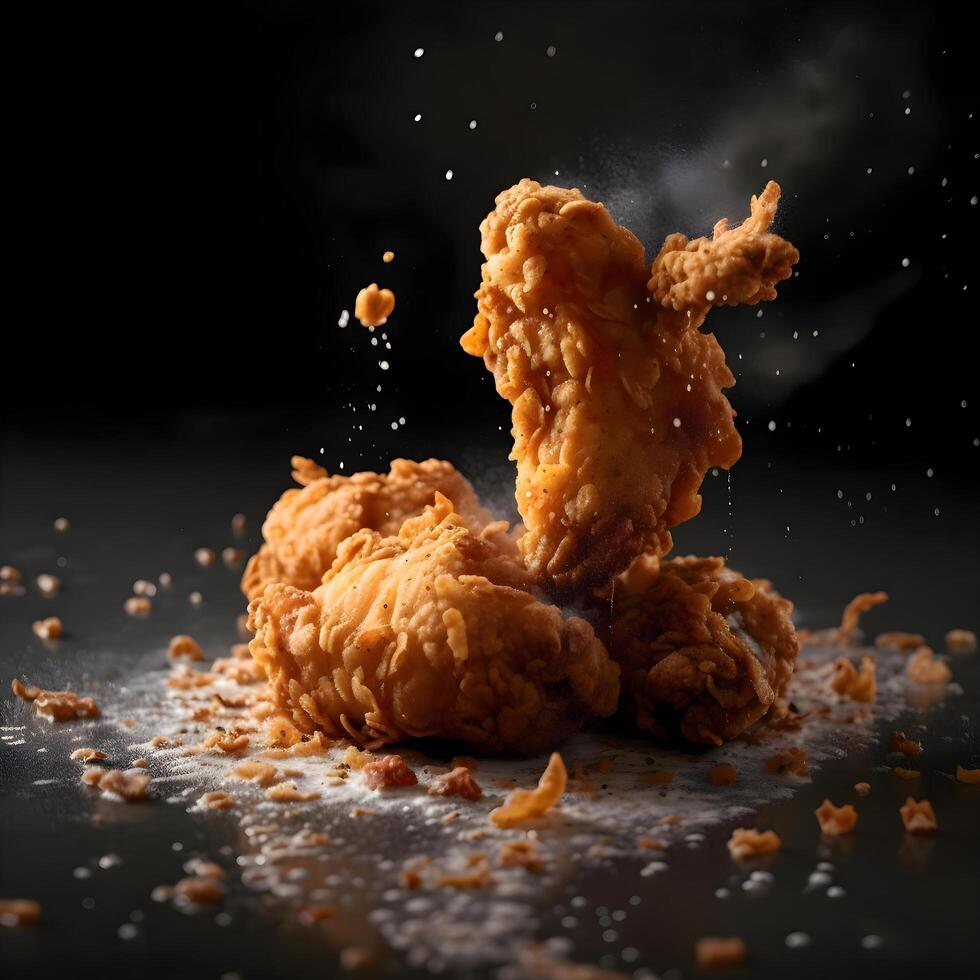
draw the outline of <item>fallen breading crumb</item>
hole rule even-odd
[[[731,856],[737,860],[758,856],[778,851],[781,846],[781,841],[777,834],[771,830],[762,832],[751,828],[737,828],[733,832],[727,844]]]
[[[23,576],[14,566],[8,565],[0,566],[0,582],[16,585],[23,581]]]
[[[384,263],[391,263],[395,258],[395,254],[392,250],[388,250],[383,253],[382,259]]]
[[[267,723],[265,730],[266,737],[273,746],[282,747],[289,747],[302,741],[302,734],[291,721],[283,716],[276,716]]]
[[[880,633],[875,640],[876,647],[883,648],[890,648],[904,650],[913,650],[927,642],[922,635],[901,631]]]
[[[73,691],[51,691],[24,685],[18,678],[11,681],[11,690],[17,697],[29,702],[33,702],[36,714],[56,722],[63,722],[80,718],[100,718],[100,710],[93,698],[80,696]]]
[[[354,315],[364,327],[375,327],[383,325],[391,314],[395,305],[395,295],[390,289],[379,289],[377,283],[372,283],[360,290],[356,298],[355,304]]]
[[[147,800],[151,779],[146,773],[117,770],[102,770],[97,767],[89,766],[82,773],[81,780],[83,784],[116,794],[127,802],[137,802]]]
[[[404,761],[400,755],[390,754],[364,765],[362,769],[366,784],[369,789],[376,790],[405,787],[417,785],[418,781],[416,774]]]
[[[198,643],[189,635],[181,634],[173,637],[170,641],[168,653],[171,658],[186,658],[193,661],[203,661],[205,658],[202,650]]]
[[[888,748],[889,752],[898,753],[902,754],[910,758],[918,756],[922,751],[922,746],[921,742],[913,740],[907,738],[904,732],[898,731],[892,731],[889,736]]]
[[[210,877],[200,877],[195,875],[181,879],[173,887],[162,886],[154,890],[153,897],[158,900],[169,897],[173,898],[177,904],[196,905],[210,905],[219,904],[225,900],[225,888],[220,882]]]
[[[846,644],[850,642],[863,614],[872,608],[888,601],[888,594],[882,591],[872,593],[862,593],[854,597],[846,606],[843,612],[840,625],[835,635],[839,643]]]
[[[300,922],[307,925],[311,925],[334,918],[336,914],[336,907],[318,904],[305,906],[298,910],[297,917]]]
[[[489,815],[490,821],[499,828],[511,827],[524,821],[542,816],[558,802],[565,790],[567,783],[567,771],[560,754],[556,752],[551,754],[548,765],[539,779],[538,786],[534,790],[515,789],[508,796],[503,805],[492,810]]]
[[[697,940],[695,947],[695,960],[697,968],[703,970],[717,970],[738,968],[744,964],[747,957],[747,949],[742,939],[738,937],[725,938],[713,937],[704,937]]]
[[[210,809],[221,810],[235,807],[235,800],[226,791],[218,790],[205,793],[200,797],[198,802],[204,807]]]
[[[720,763],[712,768],[708,774],[708,780],[711,785],[718,786],[726,786],[735,784],[738,779],[738,774],[735,767],[726,763]]]
[[[867,796],[871,791],[871,785],[867,782],[863,781],[855,784],[854,789],[860,796]]]
[[[354,806],[350,812],[350,816],[356,818],[378,816],[378,811],[368,807],[360,806]]]
[[[447,887],[464,890],[485,888],[491,886],[494,882],[485,854],[472,854],[466,864],[474,870],[457,873],[448,873],[440,875],[435,881],[436,887]]]
[[[952,676],[950,669],[944,662],[936,658],[934,651],[929,646],[924,646],[917,649],[908,662],[906,668],[906,676],[915,683],[928,684],[948,683]]]
[[[41,913],[41,907],[38,902],[27,899],[0,899],[0,926],[11,927],[33,927],[38,923]]]
[[[663,825],[678,825],[683,822],[683,818],[678,815],[668,815],[661,818],[660,823]]]
[[[167,737],[162,735],[156,735],[151,739],[150,744],[151,748],[157,749],[165,746],[169,744],[169,741]]]
[[[472,801],[480,799],[483,794],[482,789],[472,776],[468,768],[458,766],[447,773],[434,778],[429,785],[428,790],[429,795],[446,797],[451,796],[458,796],[464,799]]]
[[[308,802],[320,798],[320,791],[312,791],[304,792],[298,789],[293,781],[287,781],[278,783],[268,788],[265,793],[266,798],[274,802],[282,803],[291,802]]]
[[[235,779],[254,782],[263,787],[271,786],[278,779],[278,773],[275,766],[258,761],[246,761],[241,764],[231,771],[229,775]]]
[[[426,856],[421,856],[406,863],[400,871],[399,880],[401,887],[407,890],[414,890],[422,886],[423,880],[420,872],[431,864],[431,859]]]
[[[675,774],[672,772],[652,771],[639,774],[639,781],[641,785],[669,785],[674,782]]]
[[[971,653],[977,651],[977,636],[975,632],[964,629],[955,629],[948,631],[945,635],[945,644],[948,651],[956,653]]]
[[[266,680],[266,674],[260,663],[250,658],[247,659],[235,656],[225,658],[218,658],[212,665],[212,671],[242,686],[249,686]],[[297,736],[296,741],[303,735],[289,722],[290,730],[289,739],[294,739],[293,732]]]
[[[147,615],[151,612],[152,606],[150,599],[144,596],[131,596],[125,601],[124,606],[126,613],[132,616],[143,616]]]
[[[223,879],[226,875],[225,871],[221,866],[214,862],[198,857],[194,857],[185,862],[184,869],[187,873],[200,877],[218,879]]]
[[[140,758],[133,759],[130,763],[130,768],[141,768],[145,767],[147,763],[145,758],[140,757]]]
[[[636,839],[636,845],[642,849],[657,850],[664,850],[667,844],[662,840],[658,838],[640,837]]]
[[[219,728],[209,734],[202,742],[202,748],[207,749],[218,749],[225,754],[237,754],[242,752],[250,745],[250,739],[248,735],[234,730],[228,731]]]
[[[956,771],[956,778],[958,782],[969,784],[976,784],[980,783],[980,769],[967,769],[958,765]]]
[[[49,617],[43,620],[35,621],[32,625],[32,630],[34,634],[40,638],[47,640],[59,639],[62,635],[63,629],[61,620],[57,617]]]
[[[815,812],[822,834],[830,836],[842,836],[852,833],[857,823],[858,815],[852,804],[846,804],[837,808],[829,799],[825,799]]]
[[[503,845],[499,854],[499,865],[504,866],[517,866],[538,874],[544,870],[545,862],[537,853],[538,844],[534,841],[510,841]]]
[[[195,550],[194,557],[196,562],[203,567],[208,567],[214,564],[215,558],[215,554],[214,549],[203,547]]]
[[[73,760],[87,762],[102,760],[106,758],[105,752],[92,748],[86,747],[74,750],[69,757]]]
[[[60,579],[56,576],[48,574],[42,574],[37,577],[36,582],[38,589],[43,593],[47,595],[52,595],[60,591],[61,583]]]
[[[894,775],[902,779],[911,780],[919,778],[921,775],[921,771],[895,766],[892,771]]]
[[[843,657],[837,658],[834,663],[834,674],[830,683],[831,688],[838,694],[860,702],[871,702],[875,700],[877,691],[876,684],[876,672],[874,660],[869,656],[862,656],[860,672],[856,669],[851,661]]]
[[[932,834],[938,829],[938,823],[931,804],[928,800],[916,801],[911,795],[900,809],[901,816],[906,831],[915,834]]]
[[[807,756],[806,752],[795,746],[791,746],[766,760],[764,765],[765,771],[782,775],[791,774],[804,778],[809,777],[809,771],[806,760]]]

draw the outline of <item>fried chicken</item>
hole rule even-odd
[[[599,630],[612,656],[620,663],[628,708],[639,727],[661,736],[677,729],[689,740],[717,745],[736,737],[768,711],[791,679],[798,643],[791,617],[793,607],[764,580],[748,580],[727,567],[721,558],[684,557],[661,561],[654,555],[643,555],[616,581],[602,613],[607,631]]]
[[[645,550],[665,555],[671,547],[669,528],[699,513],[699,486],[708,467],[730,467],[740,457],[741,443],[724,390],[735,382],[717,340],[699,330],[711,306],[759,302],[775,297],[775,283],[788,277],[799,255],[792,245],[769,231],[780,193],[774,181],[751,204],[751,215],[737,228],[719,220],[710,239],[670,235],[649,268],[641,244],[630,231],[615,224],[603,205],[586,200],[580,192],[524,180],[497,196],[496,207],[481,224],[482,278],[475,322],[460,342],[468,353],[482,357],[493,373],[498,393],[512,403],[513,458],[517,463],[517,505],[527,530],[519,544],[528,567],[552,593],[566,600],[603,585]]]
[[[420,463],[404,459],[395,459],[388,474],[369,472],[331,476],[313,461],[296,455],[292,459],[293,477],[302,487],[287,490],[269,512],[262,529],[265,542],[248,563],[242,579],[241,589],[250,600],[260,595],[266,585],[277,581],[310,591],[318,586],[334,559],[341,541],[363,528],[379,531],[383,535],[396,534],[406,518],[418,515],[432,501],[437,490],[450,497],[464,516],[480,524],[489,524],[494,518],[482,507],[470,483],[448,462],[432,459]]]
[[[270,584],[249,606],[249,627],[256,632],[249,649],[266,670],[274,699],[304,733],[320,729],[330,737],[349,737],[369,748],[411,737],[435,736],[458,739],[483,752],[535,753],[558,743],[593,715],[613,713],[619,694],[618,670],[587,623],[540,601],[502,522],[483,528],[456,511],[451,501],[437,491],[434,505],[405,522],[395,537],[364,529],[343,541],[322,585],[312,592],[286,584]]]

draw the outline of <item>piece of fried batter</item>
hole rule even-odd
[[[267,584],[278,582],[309,590],[315,589],[335,558],[340,542],[364,527],[388,535],[397,533],[405,519],[420,514],[425,506],[433,503],[436,490],[446,494],[472,523],[489,524],[494,518],[482,507],[469,481],[448,462],[432,459],[420,463],[405,459],[395,459],[388,474],[361,471],[350,476],[330,475],[312,460],[297,456],[292,457],[293,477],[302,487],[286,490],[270,511],[262,527],[264,543],[248,563],[242,579],[241,589],[250,600],[260,595]]]
[[[717,745],[736,737],[768,711],[791,679],[799,643],[791,619],[793,604],[777,594],[766,580],[748,580],[727,567],[720,557],[687,557],[661,561],[654,555],[643,555],[617,580],[602,612],[608,628],[600,631],[612,656],[620,663],[627,706],[640,727],[662,737],[678,729],[689,740]]]
[[[498,393],[512,403],[513,458],[517,463],[517,505],[527,529],[519,544],[528,566],[551,592],[567,600],[604,584],[643,551],[669,552],[671,527],[699,513],[699,486],[708,467],[731,467],[742,448],[724,388],[735,383],[717,340],[699,330],[711,306],[754,303],[775,298],[775,283],[788,277],[799,254],[791,244],[769,231],[781,191],[773,181],[751,202],[751,216],[735,229],[719,220],[710,239],[671,235],[649,268],[641,244],[630,231],[615,224],[603,205],[585,199],[578,190],[547,186],[525,179],[496,198],[496,209],[480,224],[484,262],[475,323],[461,340],[466,352],[481,357],[493,373]]]
[[[531,754],[560,742],[595,714],[607,715],[616,709],[619,672],[589,624],[539,600],[510,538],[496,525],[481,529],[461,516],[446,497],[437,492],[435,505],[404,523],[396,537],[363,530],[344,540],[321,586],[312,592],[281,584],[270,585],[249,607],[249,627],[256,632],[249,649],[267,672],[273,697],[303,732],[319,729],[332,737],[347,736],[368,747],[412,737],[434,736],[458,739],[481,751]]]

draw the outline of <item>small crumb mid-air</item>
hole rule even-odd
[[[363,327],[377,327],[386,323],[395,306],[395,295],[391,290],[379,288],[377,283],[372,283],[359,291],[355,303],[354,314]]]

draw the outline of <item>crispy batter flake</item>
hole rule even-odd
[[[537,787],[532,790],[516,789],[511,792],[502,806],[496,808],[490,812],[489,818],[497,827],[506,828],[514,826],[526,820],[540,817],[555,805],[564,793],[567,783],[567,771],[560,754],[556,752],[551,754],[548,765],[540,777]]]
[[[929,800],[916,801],[911,795],[900,809],[901,816],[906,831],[915,834],[932,834],[938,829],[938,822]]]
[[[821,805],[815,812],[816,817],[822,833],[829,836],[842,836],[852,833],[857,823],[858,817],[857,811],[852,804],[846,804],[840,807],[835,806],[829,799],[825,799]]]
[[[781,846],[781,841],[777,834],[770,830],[762,832],[751,828],[738,828],[733,831],[727,845],[732,857],[738,860],[759,856],[778,851]]]

